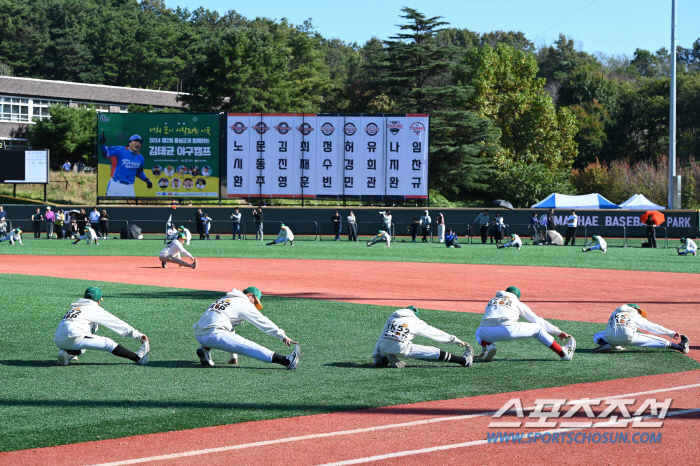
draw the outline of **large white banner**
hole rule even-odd
[[[227,197],[258,197],[374,196],[425,198],[428,190],[427,181],[429,118],[428,114],[373,115],[277,114],[228,114],[227,159]]]

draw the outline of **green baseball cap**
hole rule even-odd
[[[419,310],[414,306],[407,306],[406,309],[413,311],[417,318],[418,316],[419,318]]]
[[[185,238],[187,237],[185,233],[183,232],[179,232],[178,235],[178,239],[181,238]]]
[[[97,287],[90,287],[86,289],[84,296],[85,299],[89,299],[98,302],[102,299],[102,296],[101,289]]]
[[[598,239],[598,236],[597,235],[593,235],[592,238],[594,241]]]
[[[684,243],[686,242],[686,238],[685,237],[681,237],[683,238],[680,238],[680,242]]]
[[[90,226],[85,226],[84,229],[84,231],[88,231],[90,228]]]
[[[254,296],[256,301],[255,305],[258,310],[262,310],[263,307],[261,303],[261,294],[260,290],[256,287],[252,286],[249,286],[243,290],[243,293],[246,294],[250,293]]]
[[[517,298],[520,299],[521,293],[520,289],[517,287],[513,286],[509,286],[505,291],[513,294],[516,295]]]
[[[180,226],[178,229],[179,231],[183,231],[185,228],[184,226]]]

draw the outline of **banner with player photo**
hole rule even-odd
[[[100,113],[98,117],[98,197],[137,197],[141,198],[194,197],[219,198],[219,114],[144,114]]]
[[[288,197],[292,198],[324,196],[386,196],[416,198],[427,198],[428,184],[429,114],[374,115],[302,114],[228,114],[227,127],[227,197]]]

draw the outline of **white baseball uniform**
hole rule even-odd
[[[673,338],[676,332],[654,323],[641,316],[636,309],[627,305],[622,305],[613,312],[610,317],[605,331],[597,332],[594,336],[594,342],[599,343],[600,338],[613,345],[618,345],[623,346],[628,345],[644,347],[661,348],[670,348],[671,341],[656,336],[639,333],[638,328],[659,335],[663,335]]]
[[[286,246],[286,241],[292,242],[294,239],[294,234],[288,226],[283,226],[280,230],[277,237],[273,242],[275,244],[282,243]]]
[[[166,238],[169,242],[170,241],[177,239],[178,233],[181,231],[179,230],[174,228],[169,230],[168,231]],[[192,235],[191,234],[190,230],[186,228],[183,228],[185,229],[181,230],[186,235],[186,239],[185,243],[186,245],[190,245]]]
[[[512,239],[503,245],[504,248],[508,248],[512,246],[517,247],[515,248],[520,249],[522,246],[522,241],[520,237],[516,234]]]
[[[192,266],[181,259],[181,253],[194,260],[194,258],[183,246],[178,239],[175,239],[170,244],[163,248],[159,255],[159,259],[163,262],[175,262],[181,265],[189,267]]]
[[[1,239],[0,238],[0,242],[9,241],[12,246],[15,242],[19,242],[20,245],[24,245],[23,244],[21,240],[21,233],[16,233],[13,229],[12,231]]]
[[[95,231],[92,227],[88,227],[90,228],[88,230],[84,230],[85,234],[78,237],[77,240],[86,240],[87,244],[91,244],[94,240],[95,244],[98,244],[97,239],[97,235]]]
[[[596,238],[598,239],[587,242],[584,247],[586,247],[590,246],[590,250],[602,250],[602,252],[606,252],[607,250],[607,243],[604,238],[600,237],[602,236],[597,235]]]
[[[266,362],[271,362],[274,352],[254,342],[235,334],[235,327],[246,321],[265,333],[282,341],[286,338],[286,333],[260,312],[244,293],[234,288],[222,298],[211,304],[196,324],[193,325],[195,337],[204,348],[213,348],[232,353],[240,354]]]
[[[678,253],[681,255],[693,254],[694,256],[697,252],[697,246],[695,242],[691,239],[687,238],[686,241],[685,245],[685,249],[679,249]]]
[[[381,241],[385,241],[386,245],[386,247],[390,247],[391,237],[386,231],[380,231],[379,233],[369,240],[371,241],[368,242],[368,246],[370,246],[377,243]]]
[[[143,334],[102,308],[97,302],[86,298],[82,298],[71,304],[71,310],[66,313],[60,323],[55,333],[54,340],[59,349],[69,350],[93,349],[111,352],[117,347],[117,343],[108,338],[92,334],[93,324],[103,325],[124,337],[129,337],[140,340]]]
[[[559,328],[536,315],[529,307],[520,301],[515,294],[504,291],[499,291],[494,298],[489,301],[479,327],[476,332],[477,342],[483,346],[500,341],[509,341],[517,339],[534,337],[544,345],[550,347],[554,341],[552,336],[562,333]],[[520,317],[525,318],[528,322],[517,322]]]
[[[418,345],[412,343],[413,338],[417,335],[429,338],[438,342],[456,345],[463,343],[456,337],[429,325],[416,316],[411,309],[399,309],[389,316],[377,342],[372,356],[375,364],[379,364],[382,358],[388,355],[401,356],[407,358],[434,360],[439,359],[440,349],[435,347]]]

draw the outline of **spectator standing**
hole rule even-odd
[[[83,172],[84,170],[84,165],[82,161],[79,161],[77,164],[77,172]]]
[[[197,227],[197,232],[200,236],[200,240],[204,239],[204,228],[202,220],[202,214],[203,216],[202,210],[203,209],[199,208],[193,217],[195,219]],[[191,223],[191,218],[190,221]]]
[[[78,232],[80,232],[84,231],[85,227],[90,225],[89,224],[89,218],[84,208],[80,208],[80,212],[77,216]]]
[[[482,213],[477,216],[474,223],[479,226],[481,236],[482,244],[485,244],[487,240],[487,236],[490,222],[490,218],[487,208]]]
[[[334,214],[331,219],[332,220],[335,234],[335,241],[340,241],[340,234],[342,226],[342,218],[337,210],[336,210]]]
[[[532,217],[530,220],[529,229],[532,229],[531,239],[534,241],[537,237],[539,222],[536,212],[533,212]]]
[[[414,242],[415,244],[418,231],[418,227],[420,226],[420,222],[415,216],[412,220],[412,225],[411,223],[410,230],[413,244]]]
[[[575,246],[578,216],[576,214],[574,209],[572,209],[569,216],[565,220],[567,224],[567,230],[564,245],[568,245],[571,239],[572,246]]]
[[[262,205],[255,209],[254,209],[252,213],[254,220],[256,224],[256,240],[263,241],[263,216]]]
[[[436,219],[437,226],[438,230],[438,235],[439,241],[441,244],[445,242],[445,221],[444,217],[442,213],[439,213]]]
[[[100,234],[102,239],[109,239],[109,217],[105,209],[103,209],[100,215],[99,221],[100,229]]]
[[[356,219],[354,214],[351,210],[347,216],[348,228],[348,240],[353,242],[357,242],[357,226]]]
[[[40,211],[40,208],[36,208],[36,213],[32,215],[33,228],[34,232],[34,237],[35,239],[40,238],[40,233],[41,223],[44,219],[44,218]]]
[[[58,239],[64,239],[64,232],[63,232],[65,217],[64,211],[60,208],[55,214],[55,231]]]
[[[500,212],[497,212],[495,217],[492,221],[490,236],[491,244],[493,244],[495,239],[496,244],[499,245],[502,238],[504,226],[504,221],[502,217]]]
[[[425,210],[423,216],[421,216],[420,221],[420,225],[422,226],[422,230],[423,234],[422,242],[427,242],[427,238],[430,233],[431,218],[429,214],[428,210]]]
[[[232,221],[232,228],[233,236],[232,240],[236,240],[236,234],[238,234],[238,240],[241,240],[240,226],[241,222],[242,215],[239,210],[237,207],[230,217]]]
[[[0,217],[0,237],[3,237],[7,235],[7,225],[5,217]]]
[[[70,171],[71,169],[71,164],[68,160],[62,165],[62,169],[65,171]]]
[[[54,225],[56,217],[50,206],[46,206],[46,211],[44,216],[46,224],[47,239],[52,239],[54,230]]]
[[[645,222],[647,231],[647,237],[649,245],[653,248],[657,248],[656,233],[656,223],[650,214]]]
[[[7,212],[5,211],[3,206],[0,206],[0,219],[4,219],[7,220]]]
[[[392,236],[392,217],[391,213],[388,209],[387,211],[380,211],[381,216],[382,214],[383,220],[383,228],[386,233],[390,236]]]
[[[546,222],[547,230],[555,230],[554,211],[553,209],[549,209]]]
[[[91,211],[89,215],[90,225],[96,233],[100,231],[100,214],[97,207],[94,207],[92,211]]]

